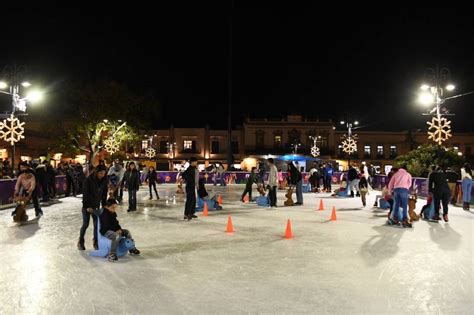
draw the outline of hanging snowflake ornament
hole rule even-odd
[[[427,122],[428,126],[429,124],[428,131],[428,139],[432,139],[432,140],[440,145],[445,141],[452,137],[451,130],[451,121],[450,121],[443,117],[433,117],[431,122]]]
[[[104,141],[105,150],[110,154],[114,154],[114,153],[119,151],[119,147],[120,143],[113,138],[109,138]]]
[[[357,137],[358,136],[354,135],[350,137],[349,136],[345,136],[345,138],[342,142],[343,150],[345,153],[351,154],[357,151],[357,141],[356,143]]]
[[[24,138],[24,122],[20,122],[18,118],[17,118],[11,113],[10,117],[5,119],[0,125],[0,136],[4,141],[9,142],[13,146],[17,142]]]
[[[156,150],[150,147],[151,148],[147,148],[145,154],[146,157],[152,159],[150,158],[154,158],[156,155]]]
[[[316,157],[320,155],[320,149],[315,145],[311,147],[311,155],[314,157]]]

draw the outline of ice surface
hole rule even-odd
[[[0,277],[0,314],[88,314],[92,313],[193,314],[268,313],[459,313],[472,314],[474,307],[473,282],[473,248],[474,212],[466,212],[459,208],[450,207],[450,223],[416,222],[413,229],[403,229],[384,226],[385,212],[373,211],[374,191],[368,197],[368,206],[362,209],[360,199],[333,199],[324,194],[304,194],[304,206],[269,210],[250,204],[242,204],[238,198],[244,186],[236,185],[217,189],[223,196],[224,210],[188,223],[182,220],[184,204],[182,195],[177,195],[176,202],[150,201],[145,187],[139,192],[139,210],[135,213],[127,213],[125,204],[118,212],[121,226],[130,230],[142,255],[138,257],[127,256],[112,264],[105,259],[90,257],[92,227],[87,231],[85,252],[77,251],[76,244],[81,224],[81,198],[64,198],[60,203],[43,208],[45,215],[38,224],[10,228],[10,210],[0,211],[1,272]],[[287,220],[291,218],[294,238],[288,241],[283,238]],[[173,196],[177,187],[160,185],[160,196]],[[235,232],[232,236],[225,233],[228,214],[232,215]],[[332,205],[338,209],[336,222],[328,222]],[[316,211],[321,196],[325,197],[325,211]],[[279,204],[283,204],[283,192],[279,192]],[[418,200],[418,213],[424,201]]]

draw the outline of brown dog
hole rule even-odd
[[[417,195],[415,193],[414,195],[410,195],[408,201],[408,212],[410,220],[410,222],[418,221],[420,218],[420,217],[415,211],[417,199]]]
[[[24,222],[28,220],[28,216],[26,213],[26,208],[30,200],[31,199],[27,197],[29,196],[19,196],[15,198],[16,204],[15,213],[13,216],[13,221],[16,222]]]
[[[293,188],[289,187],[287,191],[287,194],[285,195],[287,198],[287,199],[284,203],[285,206],[292,206],[294,205],[294,201],[292,200]]]

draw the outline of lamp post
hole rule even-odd
[[[445,91],[450,92],[455,90],[455,86],[452,84],[448,84],[443,88],[438,79],[437,79],[434,85],[423,84],[420,88],[422,92],[419,96],[418,102],[427,107],[435,105],[428,113],[424,113],[424,115],[433,115],[432,120],[427,122],[428,126],[428,139],[431,139],[439,145],[446,141],[452,137],[451,130],[451,121],[442,116],[450,115],[447,111],[443,114],[441,107],[445,102],[447,100],[467,95],[474,93],[474,91],[447,97],[444,97]]]
[[[343,151],[348,154],[348,168],[350,165],[351,158],[351,154],[352,154],[357,151],[357,135],[352,133],[352,130],[357,128],[353,126],[358,126],[360,122],[356,121],[352,122],[341,121],[340,123],[341,125],[345,125],[347,128],[347,134],[343,137],[344,139],[342,142],[343,147]]]
[[[42,93],[35,90],[28,92],[25,98],[20,96],[20,86],[25,89],[30,87],[31,83],[25,81],[20,84],[16,82],[15,76],[11,85],[4,81],[0,81],[0,93],[11,96],[12,100],[12,107],[11,112],[0,116],[7,118],[0,125],[0,132],[4,141],[10,142],[12,149],[12,161],[13,171],[15,168],[15,144],[25,137],[23,135],[24,131],[24,121],[22,124],[17,117],[17,111],[24,112],[26,111],[27,102],[36,102],[42,100]],[[6,128],[6,132],[2,130]],[[8,92],[3,90],[8,89]]]

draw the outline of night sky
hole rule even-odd
[[[459,94],[474,90],[474,20],[470,11],[465,9],[400,7],[380,8],[347,7],[341,3],[336,7],[323,7],[316,1],[313,6],[297,7],[290,4],[255,7],[248,6],[254,2],[236,1],[233,13],[232,113],[234,125],[240,124],[244,117],[281,117],[289,113],[299,113],[309,117],[340,120],[347,112],[369,129],[380,130],[426,130],[426,117],[421,116],[422,109],[415,101],[427,67],[448,67]],[[125,83],[138,93],[157,99],[161,107],[161,118],[153,123],[156,128],[167,128],[170,123],[180,126],[203,126],[208,123],[214,128],[226,128],[230,1],[215,1],[219,5],[188,6],[182,1],[179,7],[148,6],[130,3],[105,7],[90,4],[81,8],[48,7],[43,4],[15,8],[2,5],[2,48],[0,52],[0,66],[14,63],[27,65],[31,80],[49,88],[49,94],[54,94],[70,81],[116,80]],[[474,94],[445,104],[454,114],[454,130],[473,131]],[[51,96],[51,110],[57,111],[60,98]],[[0,97],[2,109],[7,107],[9,101]],[[41,110],[48,112],[47,101]]]

